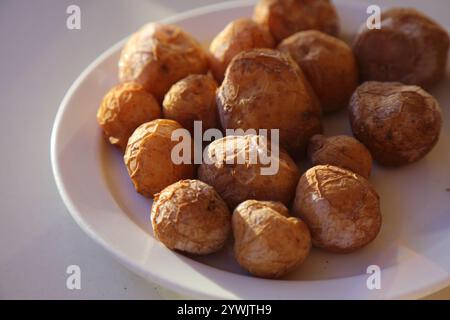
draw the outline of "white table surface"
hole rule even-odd
[[[173,14],[220,1],[216,0],[95,0],[0,0],[0,233],[0,299],[146,299],[179,298],[177,294],[145,281],[124,268],[89,238],[76,224],[67,211],[57,191],[52,174],[50,162],[50,134],[56,111],[67,89],[83,69],[102,52],[146,22],[163,18]],[[364,0],[369,4],[392,4],[415,6],[438,19],[443,24],[450,25],[450,2],[446,0],[421,1],[417,0],[406,1]],[[73,264],[81,266],[81,290],[67,290],[66,285],[66,267]],[[66,9],[71,3],[81,7],[81,30],[67,30],[66,25]],[[439,299],[450,299],[450,287],[430,296]]]

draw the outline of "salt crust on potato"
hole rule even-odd
[[[401,83],[383,82],[374,82],[370,81],[363,84],[357,88],[351,99],[349,106],[350,123],[355,137],[367,147],[376,161],[384,166],[399,166],[414,162],[424,157],[434,146],[438,141],[442,123],[441,109],[436,99],[418,86],[405,85]]]
[[[311,245],[311,237],[308,229],[304,222],[297,218],[293,217],[289,217],[288,209],[280,202],[271,202],[265,201],[247,200],[239,205],[234,211],[232,218],[232,227],[235,240],[234,245],[234,250],[235,256],[239,264],[253,275],[266,278],[277,278],[282,276],[289,272],[304,261],[309,253]]]
[[[97,113],[97,121],[102,128],[105,136],[111,144],[118,146],[124,152],[129,138],[135,129],[140,125],[144,123],[161,117],[161,108],[155,98],[139,84],[131,82],[127,82],[115,86],[111,88],[102,100]]]
[[[424,87],[429,87],[441,79],[445,73],[450,40],[447,31],[434,21],[417,10],[410,8],[393,8],[381,13],[381,29],[368,29],[365,24],[361,26],[360,30],[355,39],[353,49],[359,65],[360,76],[362,81],[396,81],[408,84],[418,85]]]
[[[175,164],[171,155],[173,147],[179,142],[170,140],[173,130],[182,129],[181,125],[175,121],[164,119],[158,119],[150,122],[145,123],[138,127],[129,139],[124,158],[125,164],[136,191],[149,198],[171,184],[182,179],[189,179],[195,177],[195,165],[186,163]]]
[[[304,221],[308,226],[311,233],[313,244],[320,248],[339,253],[346,253],[354,251],[366,245],[375,239],[380,230],[382,219],[380,209],[379,197],[374,189],[366,179],[352,172],[338,167],[326,165],[319,165],[310,169],[303,174],[297,187],[293,208],[293,213]]]
[[[284,150],[280,149],[278,158],[272,151],[272,147],[265,137],[254,135],[244,136],[227,136],[211,143],[206,150],[208,157],[213,160],[211,164],[204,162],[199,168],[198,173],[199,179],[213,186],[228,205],[230,209],[234,209],[239,203],[249,199],[279,201],[289,205],[294,196],[296,185],[300,176],[299,170],[292,159]],[[278,166],[277,171],[266,175],[262,175],[262,168],[269,168],[268,164],[263,163],[259,157],[251,162],[251,155],[256,153],[270,156],[270,160]],[[246,160],[239,163],[239,159]]]
[[[163,99],[165,94],[174,83],[190,74],[200,74],[208,72],[208,58],[206,53],[198,42],[190,35],[177,26],[158,23],[149,23],[140,29],[130,37],[122,51],[119,62],[119,79],[121,82],[130,81],[134,81],[143,85],[145,89],[152,93],[160,103]]]
[[[313,135],[322,132],[321,115],[320,107],[316,96],[301,70],[289,55],[270,49],[254,49],[241,53],[234,57],[227,69],[224,80],[218,90],[217,95],[217,104],[223,129],[279,129],[280,144],[296,158],[304,155],[309,138]]]
[[[224,244],[228,238],[231,228],[231,215],[229,210],[225,203],[216,192],[214,188],[198,180],[181,180],[163,189],[160,193],[155,196],[154,203],[151,210],[151,217],[154,234],[159,241],[172,250],[178,250],[194,254],[209,254],[219,250]]]

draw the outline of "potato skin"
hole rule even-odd
[[[323,112],[332,112],[347,106],[350,97],[358,84],[358,72],[356,62],[351,48],[344,42],[336,38],[316,30],[308,30],[299,32],[285,39],[279,44],[278,49],[283,52],[289,53],[300,67],[314,90],[320,102],[321,106]]]
[[[310,139],[308,147],[308,157],[313,166],[320,165],[331,165],[346,169],[358,174],[367,179],[369,178],[371,172],[372,160],[371,154],[365,146],[353,137],[342,135],[327,137],[320,135],[315,135]]]
[[[400,83],[384,82],[366,82],[357,88],[351,99],[349,106],[350,121],[353,133],[369,150],[376,161],[384,166],[398,166],[417,161],[426,155],[438,141],[442,123],[442,117],[440,107],[436,99],[418,86],[408,86]]]
[[[273,159],[279,162],[278,172],[273,175],[261,175],[261,167],[269,167],[258,159],[257,163],[251,163],[249,154],[249,150],[257,150],[264,154],[268,154],[267,150],[272,150],[270,144],[265,137],[253,135],[247,135],[245,136],[228,136],[217,140],[208,145],[206,152],[211,159],[216,158],[212,164],[204,163],[200,165],[198,172],[199,179],[214,187],[228,205],[230,209],[234,209],[238,204],[248,199],[280,201],[289,206],[294,196],[296,185],[300,176],[300,172],[295,163],[287,153],[281,149],[279,151],[279,159]],[[245,155],[246,159],[245,163],[238,163],[238,157]]]
[[[255,49],[237,54],[228,67],[224,80],[217,92],[217,104],[223,129],[279,129],[280,143],[293,157],[299,157],[305,153],[307,142],[312,135],[322,132],[320,108],[317,98],[301,70],[289,55],[270,49]]]
[[[220,128],[220,123],[216,105],[215,97],[217,88],[217,83],[211,76],[205,75],[189,75],[189,76],[177,82],[173,85],[165,96],[163,103],[163,110],[164,118],[175,120],[180,123],[183,127],[187,129],[193,134],[194,130],[194,121],[202,121],[202,127],[204,131],[210,128]]]
[[[243,51],[255,48],[274,48],[275,44],[274,39],[267,28],[258,24],[249,18],[240,18],[229,23],[212,41],[210,45],[209,50],[212,56],[211,62],[211,68],[218,82],[222,82],[226,68],[233,57]]]
[[[214,188],[198,180],[181,180],[163,189],[160,193],[155,196],[155,200],[151,210],[151,217],[153,230],[155,237],[170,249],[201,255],[212,253],[222,248],[230,233],[231,229],[231,215],[229,210],[225,203],[216,192]]]
[[[361,26],[360,30],[355,39],[353,49],[359,65],[360,76],[363,81],[396,81],[408,84],[418,85],[424,87],[429,87],[441,79],[445,73],[449,46],[449,36],[445,29],[429,18],[415,9],[399,8],[394,8],[381,13],[381,30],[369,30],[365,25]]]
[[[124,152],[129,138],[135,129],[140,125],[146,122],[159,118],[161,115],[161,108],[153,96],[149,93],[139,84],[131,82],[127,82],[115,86],[109,90],[102,100],[99,108],[97,112],[97,120],[102,129],[105,136],[111,144],[118,146]]]
[[[380,211],[379,196],[366,179],[350,171],[338,167],[326,165],[320,165],[312,168],[303,174],[297,187],[296,196],[293,207],[293,213],[305,221],[309,228],[314,245],[329,251],[340,253],[346,253],[354,251],[370,243],[378,235],[381,225],[382,219]]]
[[[311,237],[306,224],[299,219],[294,217],[289,217],[287,208],[281,202],[271,202],[265,201],[247,200],[239,205],[234,211],[232,218],[232,227],[235,240],[234,247],[235,256],[239,264],[245,269],[255,276],[267,278],[279,278],[287,273],[303,262],[308,255],[311,247]]]
[[[151,197],[167,186],[179,180],[193,178],[195,174],[195,168],[193,164],[174,164],[171,158],[172,148],[179,142],[171,140],[171,135],[174,130],[182,128],[180,124],[172,120],[162,119],[158,119],[143,124],[137,128],[130,138],[126,150],[124,157],[124,161],[131,179],[137,192],[146,197]]]
[[[256,6],[254,11],[253,18],[256,22],[268,27],[277,42],[279,42],[291,35],[299,31],[312,29],[321,31],[336,37],[339,32],[339,19],[334,5],[328,0],[260,0]]]
[[[119,77],[120,81],[134,81],[141,84],[161,102],[165,94],[175,82],[191,74],[199,74],[208,72],[208,59],[206,54],[199,43],[191,36],[176,26],[157,23],[149,23],[132,35],[126,44],[122,51],[119,62]]]

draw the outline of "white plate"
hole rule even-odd
[[[105,143],[95,118],[97,108],[105,92],[117,82],[117,62],[123,40],[99,57],[79,76],[66,95],[56,116],[51,143],[51,157],[55,178],[61,195],[71,214],[84,231],[131,270],[150,280],[183,294],[199,298],[265,298],[270,299],[347,298],[414,298],[429,294],[450,284],[450,191],[450,147],[449,115],[450,101],[450,76],[433,91],[444,110],[444,125],[439,143],[425,159],[415,164],[399,169],[386,169],[375,166],[371,180],[380,194],[384,222],[381,233],[372,244],[357,252],[345,255],[332,254],[314,249],[305,264],[284,280],[267,280],[250,277],[236,265],[229,246],[218,254],[194,259],[168,250],[153,238],[149,216],[151,202],[136,193],[128,177],[120,153]],[[234,18],[251,15],[252,5],[247,2],[233,2],[202,8],[163,21],[177,24],[205,43]],[[347,4],[338,6],[344,34],[351,34],[367,17],[364,7]],[[325,119],[326,134],[350,133],[348,122],[344,112]],[[381,269],[381,290],[368,290],[366,284],[368,276],[366,270],[369,265],[378,265]]]

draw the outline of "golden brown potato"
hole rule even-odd
[[[279,42],[285,38],[299,31],[312,29],[321,31],[331,35],[336,36],[339,32],[339,21],[335,7],[329,0],[260,0],[255,8],[253,17],[256,22],[268,27],[275,39]]]
[[[336,38],[315,30],[304,31],[299,32],[283,40],[278,47],[279,51],[289,53],[301,68],[311,85],[319,99],[321,106],[323,112],[331,112],[341,108],[347,105],[350,97],[358,84],[358,73],[355,59],[351,48],[344,42]]]
[[[449,45],[449,37],[446,31],[434,21],[414,9],[394,8],[381,13],[381,29],[368,29],[364,23],[355,39],[353,49],[359,65],[360,76],[363,81],[371,80],[380,81],[395,81],[427,87],[441,79],[445,72]]]
[[[380,211],[379,196],[366,179],[352,172],[338,167],[326,165],[319,165],[308,170],[301,178],[298,184],[293,209],[293,213],[305,221],[311,233],[313,245],[331,251],[341,253],[351,252],[368,244],[376,237],[380,230],[382,218]]]
[[[180,124],[172,120],[159,119],[143,124],[137,128],[129,139],[124,158],[125,163],[130,177],[137,191],[147,197],[151,197],[167,186],[179,180],[193,178],[195,174],[195,165],[186,163],[176,164],[172,161],[171,155],[173,147],[179,143],[170,139],[173,131],[182,128]]]
[[[202,127],[204,131],[210,128],[220,128],[220,123],[215,100],[217,84],[213,78],[207,75],[191,75],[174,84],[170,89],[166,95],[163,102],[163,110],[164,118],[175,120],[180,123],[183,127],[187,129],[193,134],[194,125],[194,121],[202,121]]]
[[[151,217],[153,230],[155,237],[170,249],[201,255],[212,253],[221,249],[228,237],[231,229],[231,217],[230,212],[224,201],[220,198],[216,191],[210,186],[198,180],[181,180],[163,189],[160,193],[155,196],[155,200],[151,210]]]
[[[122,51],[119,62],[119,77],[120,81],[135,81],[141,84],[161,102],[165,94],[174,83],[190,74],[197,74],[206,73],[208,69],[208,59],[206,54],[199,43],[191,36],[176,26],[157,23],[151,23],[144,26],[129,39]]]
[[[212,57],[211,62],[211,67],[215,77],[220,82],[222,82],[226,68],[233,57],[242,51],[257,48],[273,48],[275,44],[274,40],[268,29],[247,18],[242,18],[231,22],[214,38],[209,47]]]
[[[410,86],[399,83],[385,82],[366,82],[358,87],[352,97],[349,105],[350,119],[352,130],[356,138],[362,142],[369,150],[376,161],[382,165],[391,166],[399,166],[419,160],[429,152],[438,141],[442,123],[442,119],[440,107],[436,99],[418,86]]]
[[[234,247],[235,256],[239,264],[245,269],[255,276],[267,278],[277,278],[284,275],[303,262],[308,255],[311,247],[311,237],[308,229],[304,222],[294,217],[289,217],[287,208],[281,202],[272,202],[251,200],[247,200],[239,205],[234,211],[232,218],[232,227],[235,240]]]
[[[371,172],[372,162],[372,158],[370,153],[364,145],[352,137],[344,135],[326,137],[322,135],[315,135],[310,139],[308,147],[308,157],[313,166],[320,165],[331,165],[343,168],[349,170],[362,176],[367,179],[369,178]]]
[[[161,115],[161,109],[154,97],[149,93],[140,85],[136,83],[128,82],[114,87],[106,94],[101,103],[97,113],[97,121],[102,128],[105,136],[111,144],[118,146],[124,152],[129,138],[135,129],[140,125],[146,122],[159,118]]]
[[[280,144],[296,157],[304,154],[308,140],[313,135],[322,132],[320,109],[317,98],[301,70],[289,55],[270,49],[255,49],[237,54],[228,67],[224,80],[217,93],[217,103],[223,129],[279,129]]]
[[[265,137],[254,135],[228,136],[210,143],[205,152],[210,162],[204,161],[198,170],[199,179],[213,186],[228,205],[230,209],[234,209],[239,203],[249,199],[279,201],[289,205],[294,195],[296,185],[300,176],[299,170],[294,162],[286,152],[271,145]],[[260,155],[267,156],[267,160]],[[279,155],[275,155],[278,149]]]

